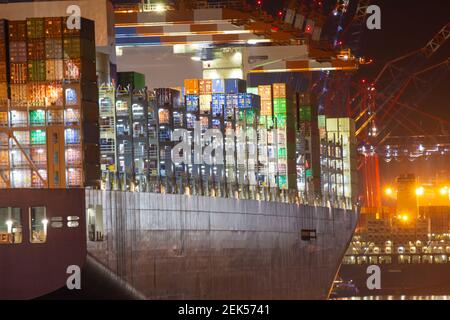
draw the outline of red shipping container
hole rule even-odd
[[[10,66],[10,80],[12,84],[25,84],[27,80],[27,64],[25,63],[11,63]]]
[[[62,18],[58,17],[54,18],[45,18],[45,37],[48,38],[61,38],[62,36]]]
[[[27,44],[27,56],[28,60],[41,60],[46,58],[45,51],[45,41],[43,40],[29,40]]]
[[[5,43],[0,41],[0,62],[5,62],[6,60],[6,47]]]
[[[27,30],[26,21],[9,21],[8,25],[9,33],[9,39],[12,41],[25,41],[27,37]]]
[[[15,63],[22,63],[27,61],[27,46],[25,41],[10,41],[9,46],[10,62]]]
[[[0,61],[0,82],[6,82],[7,80],[7,73],[6,62],[4,62]]]

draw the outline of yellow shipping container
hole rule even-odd
[[[277,83],[273,84],[273,96],[275,99],[278,98],[286,98],[286,84],[282,83]]]

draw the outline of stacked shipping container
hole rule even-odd
[[[7,27],[6,51],[9,58],[7,69],[11,71],[7,76],[8,85],[7,96],[11,101],[8,111],[8,118],[4,115],[5,110],[0,111],[0,120],[7,129],[3,133],[7,135],[9,170],[3,170],[4,181],[11,187],[48,187],[53,188],[91,186],[98,186],[100,178],[99,153],[98,143],[99,139],[96,74],[95,66],[94,23],[81,18],[81,29],[67,29],[64,18],[32,18],[25,21],[11,21],[3,25],[2,32]],[[5,101],[1,98],[2,93],[0,88],[0,100]]]
[[[315,98],[312,94],[304,93],[298,93],[296,96],[297,100],[298,112],[297,116],[298,120],[297,143],[297,169],[298,189],[305,194],[319,196],[321,192],[320,189],[320,144],[317,109],[317,103]]]
[[[355,124],[354,120],[350,118],[328,118],[326,121],[326,127],[328,142],[328,148],[333,149],[329,151],[328,168],[328,189],[331,195],[342,201],[349,199],[354,203],[357,199],[357,158],[356,147]]]
[[[276,170],[278,187],[283,190],[291,189],[295,189],[297,181],[296,172],[296,119],[294,95],[290,88],[286,84],[280,83],[278,84],[273,84],[273,99],[274,121],[274,126],[276,130],[277,138],[276,136],[277,148],[276,152],[277,160],[277,166]]]

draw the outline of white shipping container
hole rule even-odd
[[[204,114],[208,114],[211,113],[211,107],[212,99],[212,95],[208,94],[209,95],[200,95],[199,102],[200,100],[200,112]]]
[[[14,188],[30,188],[31,186],[31,170],[26,169],[20,169],[18,170],[12,170],[10,175],[11,187]]]
[[[30,144],[30,136],[29,131],[14,131],[13,134],[16,139],[21,146],[26,146]],[[17,146],[13,139],[13,146]]]

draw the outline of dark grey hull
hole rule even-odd
[[[86,190],[86,206],[102,205],[105,232],[103,242],[88,242],[88,253],[148,299],[326,299],[357,222],[358,213],[354,211],[271,202],[190,196]],[[301,240],[300,234],[302,229],[317,229],[317,239],[307,241]]]

